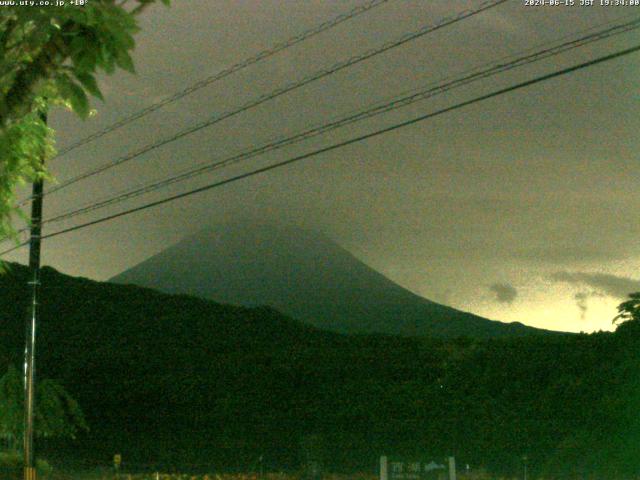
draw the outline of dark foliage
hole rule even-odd
[[[528,455],[531,473],[557,479],[586,474],[610,478],[630,477],[638,473],[640,430],[638,381],[640,370],[637,345],[640,333],[634,322],[624,323],[615,334],[540,336],[481,341],[471,339],[439,340],[382,336],[348,336],[321,331],[288,318],[269,308],[242,308],[130,286],[115,285],[68,277],[48,268],[43,269],[43,314],[38,333],[38,375],[59,380],[84,409],[90,430],[72,443],[50,442],[42,447],[51,456],[69,456],[107,463],[116,451],[129,463],[153,466],[201,465],[207,469],[255,469],[262,454],[265,468],[297,468],[304,460],[304,439],[313,438],[315,456],[329,470],[375,469],[378,454],[441,458],[454,453],[461,462],[502,474],[519,473],[522,455]],[[0,277],[0,371],[20,359],[24,335],[23,322],[27,298],[25,268],[13,265],[8,274]]]

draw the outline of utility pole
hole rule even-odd
[[[24,480],[36,480],[36,471],[33,447],[34,425],[34,413],[35,361],[35,350],[36,328],[39,318],[40,259],[43,201],[43,180],[40,176],[34,181],[32,191],[29,261],[29,274],[32,297],[26,324],[26,333],[24,367],[25,392],[24,413]],[[46,114],[41,113],[41,118],[46,125],[47,119]],[[44,163],[44,152],[42,160]]]

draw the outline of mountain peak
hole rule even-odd
[[[115,283],[129,283],[157,289],[169,293],[189,294],[219,302],[246,306],[269,305],[293,317],[320,328],[345,333],[377,333],[411,335],[487,337],[530,334],[538,330],[518,324],[507,324],[489,320],[436,303],[416,295],[393,282],[361,261],[323,234],[292,226],[262,223],[230,223],[204,229],[111,279]]]

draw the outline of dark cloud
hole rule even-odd
[[[551,279],[558,282],[568,283],[573,285],[586,286],[590,287],[594,289],[591,296],[595,293],[622,299],[628,296],[629,293],[640,291],[640,281],[627,277],[599,273],[577,272],[570,272],[562,271],[551,274]]]
[[[616,248],[609,248],[609,245],[600,245],[597,247],[580,245],[580,240],[571,239],[571,245],[536,246],[516,248],[513,253],[513,258],[529,261],[559,264],[574,264],[580,262],[590,262],[615,261],[629,256],[626,246],[619,246]],[[564,243],[568,243],[568,239],[564,239]]]
[[[580,311],[581,320],[585,320],[588,309],[588,299],[595,297],[602,297],[605,295],[596,291],[582,291],[575,294],[574,297],[577,306]]]
[[[503,303],[510,304],[516,299],[518,293],[516,287],[515,289],[512,285],[506,284],[495,283],[489,287],[489,290],[496,295],[496,299],[499,303]]]

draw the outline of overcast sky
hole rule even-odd
[[[588,331],[611,328],[616,306],[629,291],[640,290],[640,244],[638,154],[640,148],[639,53],[520,90],[259,176],[45,242],[42,260],[66,273],[105,280],[204,227],[233,219],[265,219],[318,229],[399,284],[427,298],[494,319],[559,330]],[[282,135],[288,135],[418,87],[456,77],[471,68],[565,38],[574,38],[587,29],[640,16],[640,7],[529,7],[520,0],[514,0],[414,41],[182,139],[47,198],[44,215],[48,217],[208,160],[222,159]],[[156,5],[145,13],[134,57],[139,75],[121,74],[101,80],[107,102],[95,104],[98,115],[83,123],[64,111],[50,116],[61,148],[185,87],[352,8],[363,1],[322,0],[175,0],[170,10]],[[276,88],[481,2],[474,0],[389,0],[386,4],[203,89],[132,124],[53,161],[50,167],[60,181],[249,101]],[[267,155],[86,216],[46,226],[45,233],[214,181],[441,108],[533,77],[640,43],[640,35],[634,31],[486,80]],[[6,258],[26,262],[26,248]]]

